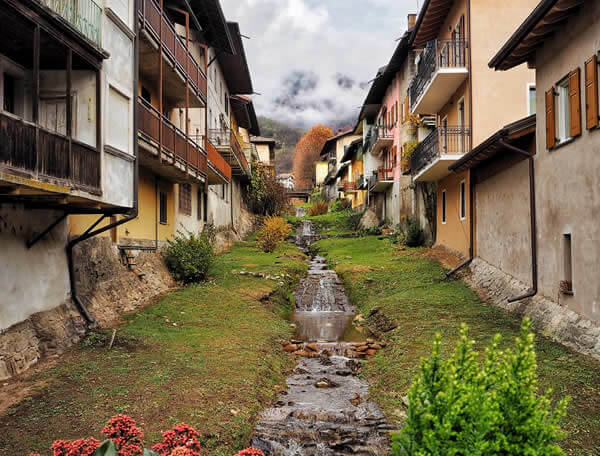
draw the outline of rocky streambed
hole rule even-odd
[[[282,394],[274,406],[261,413],[251,445],[261,450],[268,456],[386,455],[389,451],[389,433],[394,430],[387,422],[381,410],[368,399],[368,384],[358,377],[363,359],[376,354],[384,345],[365,338],[352,324],[357,310],[347,300],[342,282],[334,271],[329,269],[324,257],[314,256],[311,260],[307,277],[300,283],[294,295],[296,304],[294,323],[296,327],[295,340],[282,341],[282,349],[298,357],[298,363],[293,373],[287,380],[288,389]],[[310,221],[304,221],[297,235],[297,246],[304,251],[318,238]]]

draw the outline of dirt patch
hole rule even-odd
[[[451,250],[443,246],[437,245],[431,248],[425,249],[424,254],[425,257],[431,260],[437,261],[445,267],[449,269],[454,269],[462,264],[466,259],[464,256],[457,252]]]

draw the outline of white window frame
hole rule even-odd
[[[461,221],[462,221],[466,220],[467,216],[467,204],[466,185],[466,181],[462,180],[459,185],[459,216]],[[464,206],[464,216],[463,213],[463,204]],[[464,187],[464,191],[463,193],[463,189]]]
[[[531,107],[530,100],[529,98],[531,89],[535,89],[536,93],[536,101],[534,105],[535,110],[537,111],[537,94],[536,83],[528,83],[526,87],[526,101],[527,111],[528,115],[532,115],[536,113],[531,111]]]
[[[447,193],[446,189],[442,189],[441,214],[441,222],[444,226],[447,222]]]
[[[570,110],[569,87],[569,78],[565,77],[557,83],[556,88],[555,118],[556,122],[556,136],[559,144],[569,141],[571,139],[570,132]]]

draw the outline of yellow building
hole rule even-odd
[[[327,161],[316,161],[315,164],[315,185],[319,187],[323,185],[326,177],[329,171],[329,165]]]

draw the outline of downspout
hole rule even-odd
[[[66,245],[66,251],[70,283],[71,297],[81,314],[89,324],[94,324],[95,320],[92,315],[88,312],[87,308],[79,298],[77,292],[72,253],[75,245],[97,235],[135,219],[138,215],[138,180],[139,176],[138,143],[137,139],[138,125],[138,110],[134,108],[134,154],[135,160],[133,182],[133,207],[128,216],[116,222],[109,224],[102,228],[92,231],[106,216],[105,214],[86,230],[86,232],[72,240]],[[138,23],[136,18],[135,24],[134,65],[134,93],[137,89],[138,85],[139,55]],[[100,103],[101,99],[96,102]]]
[[[527,156],[529,161],[529,174],[530,206],[530,220],[531,252],[531,257],[532,261],[531,265],[532,281],[532,289],[528,292],[519,296],[509,298],[508,301],[510,303],[535,296],[538,291],[537,260],[537,228],[536,215],[535,192],[535,185],[534,162],[533,154],[507,143],[503,140],[500,140],[500,144],[507,149],[519,154]]]

